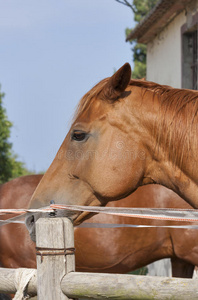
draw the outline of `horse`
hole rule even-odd
[[[198,167],[197,157],[198,135],[197,119],[198,103],[198,92],[184,89],[177,89],[151,82],[136,80],[131,80],[131,67],[127,62],[112,76],[101,81],[90,90],[81,100],[75,114],[71,127],[53,161],[32,196],[29,207],[36,208],[48,206],[51,199],[60,204],[95,206],[104,206],[110,201],[118,200],[131,194],[140,186],[150,184],[159,184],[171,189],[179,195],[194,208],[198,208],[198,175],[196,171]],[[62,211],[58,215],[64,215],[73,219],[75,225],[79,224],[90,216],[90,212]],[[42,214],[32,213],[26,219],[26,225],[33,240],[35,239],[35,222]]]
[[[92,272],[125,273],[130,272],[157,260],[165,258],[171,258],[172,268],[172,275],[176,277],[192,278],[194,266],[198,264],[198,260],[197,233],[196,229],[180,229],[155,227],[151,228],[80,228],[75,228],[76,266],[77,271]],[[32,268],[36,268],[36,263],[35,246],[24,224],[8,224],[0,227],[0,262],[3,267],[12,268],[25,267]],[[182,199],[170,190],[158,185],[149,185],[140,188],[134,193],[124,199],[113,202],[109,202],[107,206],[114,207],[120,206],[125,207],[152,207],[189,208],[190,206]],[[29,175],[14,179],[0,186],[0,208],[24,208],[28,207],[32,195],[44,175]],[[118,216],[98,214],[89,219],[90,223],[103,223],[135,224],[158,225],[179,224],[175,222],[147,220]]]

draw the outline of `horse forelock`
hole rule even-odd
[[[109,78],[106,78],[104,79],[98,83],[89,91],[82,97],[78,104],[75,112],[74,115],[72,123],[73,123],[79,118],[82,113],[88,109],[88,108],[92,103],[99,95],[103,89],[104,87],[107,83]]]
[[[198,135],[197,137],[198,127],[197,117],[198,109],[198,91],[174,88],[152,82],[137,80],[132,80],[130,83],[131,86],[136,86],[142,88],[145,98],[148,91],[152,92],[153,98],[157,96],[159,104],[159,113],[155,122],[154,135],[156,139],[156,149],[162,147],[168,155],[170,160],[177,166],[182,167],[184,156],[187,157],[191,148],[198,146]]]

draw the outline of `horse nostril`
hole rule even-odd
[[[29,216],[27,217],[25,222],[27,226],[27,227],[32,228],[33,227],[35,223],[35,219],[34,215]]]
[[[32,226],[35,222],[35,219],[33,214],[30,219],[30,223]]]
[[[25,221],[25,224],[29,232],[31,238],[33,242],[36,242],[36,234],[35,223],[37,218],[36,217],[34,214],[30,214],[26,217]]]

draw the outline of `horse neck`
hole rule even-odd
[[[171,112],[171,104],[169,107],[169,111],[163,116],[161,104],[159,97],[151,92],[144,95],[144,98],[141,103],[141,111],[142,127],[140,131],[141,141],[146,152],[145,161],[145,172],[142,184],[157,183],[165,186],[174,191],[187,201],[191,205],[198,208],[198,177],[196,173],[197,168],[196,155],[196,150],[197,148],[193,139],[196,138],[196,124],[189,128],[185,128],[185,132],[183,132],[183,124],[181,124],[181,117],[172,121],[173,115]]]

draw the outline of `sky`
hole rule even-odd
[[[113,0],[33,0],[0,0],[1,13],[0,24],[0,77],[1,91],[5,93],[3,104],[7,112],[8,119],[13,123],[10,140],[13,145],[13,152],[18,155],[18,160],[24,162],[27,168],[35,173],[42,172],[47,170],[66,135],[77,104],[82,96],[98,82],[104,78],[112,75],[114,71],[128,61],[132,66],[132,58],[131,45],[125,42],[125,28],[134,26],[132,11],[127,7]]]

